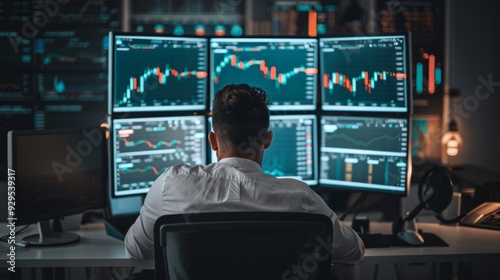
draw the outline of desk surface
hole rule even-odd
[[[126,256],[123,242],[107,235],[103,224],[92,224],[83,226],[80,231],[73,231],[81,236],[81,241],[73,244],[58,246],[36,247],[30,247],[24,248],[20,247],[16,247],[16,267],[125,267],[140,266],[146,268],[153,268],[154,264],[153,260],[143,261],[132,260]],[[3,266],[9,265],[6,262],[8,251],[7,243],[2,242],[0,249],[0,261]],[[28,233],[15,237],[20,240],[21,236],[30,235]]]
[[[490,260],[493,258],[500,259],[500,231],[476,228],[454,225],[444,225],[429,223],[417,223],[418,228],[424,232],[434,233],[443,239],[449,246],[447,247],[397,247],[366,249],[365,256],[363,264],[387,263],[434,262],[449,262]],[[371,231],[374,233],[380,233],[389,234],[391,231],[391,223],[371,223]]]
[[[490,260],[494,258],[500,259],[500,231],[459,226],[450,226],[427,223],[419,223],[418,227],[425,232],[430,232],[436,234],[449,244],[449,247],[395,247],[366,249],[365,259],[362,264],[429,262],[449,262]],[[136,261],[126,257],[123,242],[107,235],[102,224],[84,225],[81,230],[76,231],[83,239],[78,243],[68,245],[52,247],[32,247],[24,248],[16,247],[16,267],[129,267],[136,266],[146,268],[154,268],[153,260],[143,261]],[[391,224],[372,222],[371,229],[373,233],[390,233]],[[0,260],[2,266],[6,266],[8,247],[7,243],[1,243],[0,248]]]

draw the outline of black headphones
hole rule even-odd
[[[419,184],[418,197],[419,195],[419,201],[425,204],[425,209],[434,211],[436,213],[440,213],[448,207],[452,199],[453,193],[453,189],[452,182],[449,176],[445,167],[439,166],[433,166],[432,168],[425,172]]]
[[[449,206],[453,196],[453,189],[452,182],[445,167],[436,165],[425,172],[419,183],[418,194],[420,203],[403,219],[401,216],[395,218],[392,229],[394,235],[403,230],[403,225],[405,221],[410,221],[416,217],[422,209],[431,210],[436,213],[436,218],[443,223],[454,223],[459,221],[464,216],[461,215],[452,219],[446,219],[441,216],[441,212]]]

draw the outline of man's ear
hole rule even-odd
[[[267,149],[270,145],[272,141],[273,137],[273,133],[270,129],[266,134],[266,136],[264,142],[264,149]]]
[[[218,149],[217,137],[216,137],[215,133],[211,131],[210,133],[209,131],[208,138],[209,142],[212,150],[217,151]]]

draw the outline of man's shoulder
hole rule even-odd
[[[276,177],[277,182],[279,182],[279,184],[285,187],[290,190],[290,189],[303,190],[309,190],[310,188],[310,186],[306,183],[297,179],[293,178],[280,178]]]
[[[185,163],[181,163],[167,168],[163,174],[167,176],[170,175],[183,174],[200,173],[204,173],[208,172],[212,169],[211,165],[195,165],[191,166],[191,165]]]

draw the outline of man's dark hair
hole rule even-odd
[[[216,93],[213,104],[212,123],[214,131],[221,142],[229,142],[237,146],[256,141],[260,145],[264,144],[265,134],[268,130],[270,114],[268,106],[269,100],[267,93],[262,88],[252,87],[246,84],[232,84],[224,87]]]

